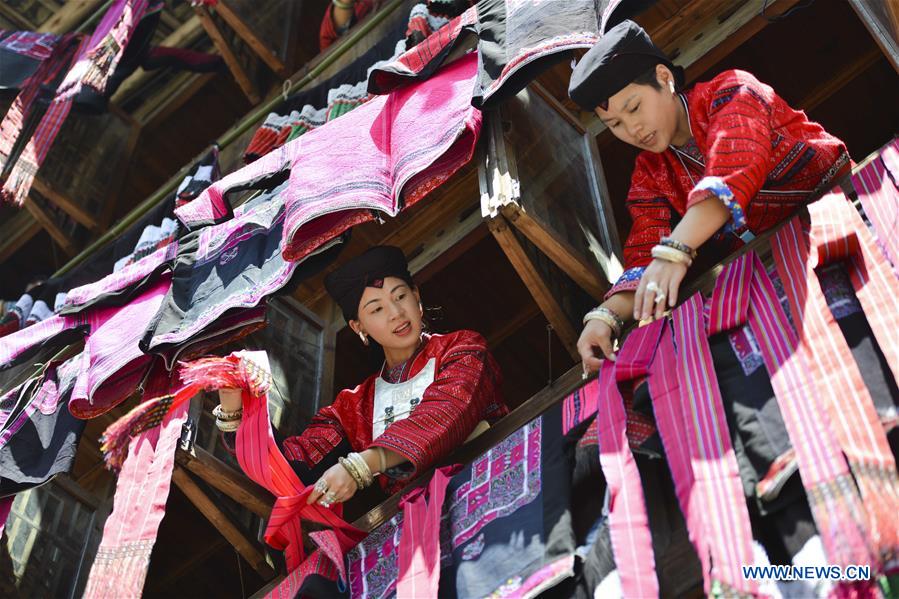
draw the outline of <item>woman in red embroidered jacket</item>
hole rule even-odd
[[[443,335],[423,333],[420,296],[408,271],[406,259],[398,248],[378,245],[326,276],[325,287],[341,308],[349,325],[365,345],[375,342],[384,350],[385,365],[355,388],[341,391],[332,405],[320,409],[304,432],[282,440],[282,450],[306,485],[315,483],[315,489],[307,501],[327,505],[348,500],[358,489],[371,483],[375,475],[383,490],[392,493],[400,489],[406,480],[442,459],[469,438],[509,412],[501,395],[501,374],[481,335],[467,329]],[[218,427],[224,430],[237,427],[228,421],[240,414],[240,392],[222,389],[216,414]]]
[[[569,89],[570,97],[586,110],[595,112],[616,137],[643,150],[636,160],[626,204],[633,222],[624,250],[625,270],[599,307],[589,313],[578,346],[587,373],[600,367],[594,347],[614,361],[613,340],[628,319],[660,318],[666,308],[676,306],[679,287],[698,249],[716,249],[725,254],[792,215],[801,204],[849,170],[850,162],[844,143],[791,107],[769,87],[746,71],[730,70],[681,92],[685,75],[655,46],[642,28],[628,20],[611,29],[582,59],[573,72]]]

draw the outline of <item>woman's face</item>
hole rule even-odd
[[[404,280],[396,277],[385,277],[382,288],[366,287],[360,301],[357,320],[351,321],[350,325],[356,333],[361,331],[370,336],[387,351],[413,348],[418,345],[422,329],[422,311],[418,289],[411,289]]]
[[[671,72],[660,64],[656,75],[662,87],[660,91],[649,85],[631,83],[610,98],[606,110],[596,106],[595,112],[617,138],[640,149],[658,153],[664,152],[678,133],[678,124],[680,108],[680,100],[671,91],[668,81],[672,79]]]

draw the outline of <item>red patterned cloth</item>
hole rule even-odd
[[[464,442],[481,419],[492,423],[509,412],[501,395],[501,374],[482,336],[472,331],[463,330],[445,335],[431,335],[411,363],[407,377],[411,378],[418,374],[432,358],[436,360],[435,379],[425,392],[420,402],[407,418],[391,423],[382,435],[373,441],[373,416],[376,375],[371,376],[354,389],[341,391],[332,405],[321,408],[303,434],[285,439],[283,449],[287,459],[301,461],[311,468],[320,461],[345,438],[356,452],[372,447],[381,447],[404,456],[415,468],[411,476],[426,469]],[[386,477],[378,477],[388,492],[398,491],[404,481],[391,480]]]
[[[837,177],[848,171],[850,162],[844,143],[807,118],[804,112],[793,109],[769,87],[745,71],[727,70],[708,82],[698,83],[684,94],[694,144],[677,150],[671,148],[660,154],[643,151],[636,160],[627,201],[633,224],[624,249],[625,271],[608,295],[637,288],[644,268],[651,262],[651,249],[664,236],[670,234],[676,222],[693,205],[710,197],[717,197],[731,209],[733,218],[721,231],[725,240],[737,240],[730,234],[761,233],[787,218],[816,191],[825,188]]]

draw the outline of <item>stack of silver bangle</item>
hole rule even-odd
[[[654,246],[651,251],[652,257],[674,263],[682,264],[688,267],[691,265],[696,255],[696,251],[688,245],[669,237],[663,237],[658,245]]]
[[[356,483],[358,489],[363,489],[371,485],[374,479],[373,475],[368,465],[360,454],[355,452],[350,452],[345,459],[343,456],[338,459],[340,464],[350,475]]]
[[[587,324],[591,320],[598,320],[608,325],[612,330],[614,337],[618,338],[621,334],[625,324],[623,320],[613,311],[603,306],[600,306],[593,309],[586,314],[583,319],[583,324]]]
[[[225,411],[219,403],[212,411],[212,413],[215,417],[215,424],[222,432],[234,432],[238,430],[242,417],[242,408],[232,411]]]

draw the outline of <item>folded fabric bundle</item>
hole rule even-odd
[[[315,248],[307,241],[313,237],[304,227],[322,217],[337,218],[341,211],[375,210],[393,216],[402,208],[410,206],[448,178],[471,158],[481,125],[481,114],[468,103],[478,60],[472,54],[448,66],[430,80],[375,99],[344,116],[289,143],[259,160],[211,185],[200,197],[175,211],[179,218],[191,228],[228,219],[232,211],[224,195],[234,189],[245,189],[290,168],[287,186],[281,194],[285,207],[284,229],[281,247],[284,260],[298,261]]]
[[[0,401],[0,497],[7,497],[44,483],[57,474],[70,471],[75,458],[78,442],[86,423],[70,414],[66,406],[68,397],[74,387],[80,364],[80,355],[59,364],[51,363],[30,381],[20,386],[12,397]],[[9,410],[5,409],[8,401],[11,405]]]
[[[280,290],[291,282],[307,278],[328,264],[343,247],[344,237],[324,234],[316,250],[301,262],[288,262],[283,259],[280,247],[285,213],[282,197],[287,183],[259,195],[236,210],[233,219],[193,232],[181,240],[173,271],[171,289],[141,340],[141,346],[146,352],[165,353],[188,342],[205,331],[214,331],[218,320],[230,310],[254,307],[265,297]]]

